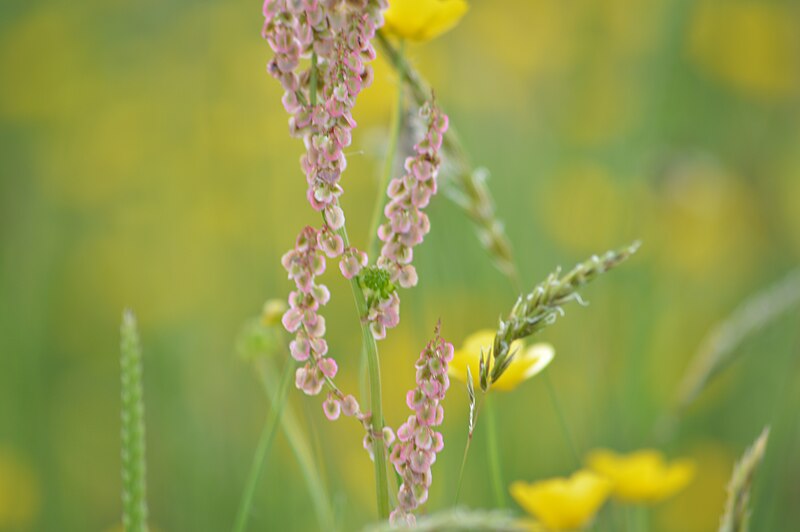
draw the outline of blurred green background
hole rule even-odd
[[[235,339],[245,319],[258,314],[267,297],[284,298],[291,286],[278,260],[303,225],[319,221],[304,199],[305,183],[298,164],[302,142],[289,138],[278,84],[263,70],[271,52],[261,38],[260,2],[53,1],[0,3],[0,530],[108,530],[120,521],[118,326],[124,306],[138,314],[144,346],[149,502],[153,527],[166,531],[230,529],[268,403],[250,367],[235,355]],[[569,266],[587,256],[641,238],[645,245],[634,259],[584,291],[589,308],[575,307],[543,336],[558,352],[550,371],[581,450],[605,445],[623,451],[651,445],[698,460],[698,475],[689,489],[653,510],[653,529],[690,532],[716,529],[732,462],[767,423],[774,431],[757,490],[754,530],[786,530],[800,522],[800,314],[789,313],[740,347],[745,356],[702,396],[672,439],[658,441],[654,427],[705,332],[749,294],[782,277],[800,258],[800,2],[786,0],[522,0],[498,2],[476,0],[460,25],[437,41],[408,48],[410,58],[431,82],[476,163],[489,168],[498,210],[512,241],[526,289],[558,265]],[[517,295],[491,265],[464,214],[441,194],[430,207],[433,230],[415,255],[421,284],[402,294],[402,322],[381,345],[387,422],[396,427],[407,415],[403,392],[413,384],[413,362],[441,316],[444,336],[457,345],[476,328],[493,327]],[[530,480],[571,473],[572,464],[541,379],[497,398],[505,480]],[[324,479],[340,506],[347,529],[362,525],[374,516],[372,469],[354,422],[327,423],[316,399],[292,391],[290,396],[325,457]],[[361,96],[355,114],[359,123],[343,183],[351,239],[363,249],[397,80],[389,67],[378,59],[375,85]],[[259,488],[252,529],[307,530],[316,526],[296,464],[280,435]],[[333,298],[324,312],[342,387],[355,390],[360,338],[349,288],[339,275],[327,274]],[[445,450],[435,467],[430,509],[450,505],[466,432],[466,393],[458,383],[446,399]],[[461,498],[469,506],[485,507],[490,500],[484,434],[478,427]]]

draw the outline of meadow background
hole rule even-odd
[[[304,200],[305,182],[297,163],[303,144],[289,137],[278,84],[263,70],[271,52],[261,39],[260,2],[117,0],[18,2],[0,2],[0,530],[107,531],[120,521],[118,328],[123,307],[133,308],[139,319],[144,347],[150,523],[159,531],[230,529],[268,404],[251,367],[236,355],[235,340],[243,324],[270,297],[284,298],[291,286],[278,262],[301,226],[319,219]],[[702,336],[748,295],[783,277],[800,262],[800,2],[787,0],[514,0],[475,0],[459,27],[435,41],[408,49],[410,58],[431,82],[475,162],[492,170],[490,186],[512,242],[525,288],[530,288],[557,265],[566,266],[640,237],[644,245],[635,258],[583,291],[590,307],[572,306],[563,320],[540,336],[557,347],[550,370],[581,450],[607,445],[622,451],[653,445],[698,463],[697,478],[685,492],[653,509],[655,531],[714,531],[733,462],[767,423],[774,429],[755,495],[754,530],[789,530],[800,521],[800,314],[793,310],[741,346],[742,357],[693,405],[672,439],[660,440],[655,427]],[[441,316],[444,336],[457,345],[476,328],[493,327],[517,295],[487,258],[464,214],[442,195],[430,207],[433,230],[416,254],[420,285],[403,294],[403,321],[381,345],[386,421],[395,427],[407,416],[403,392],[413,384],[413,362]],[[497,396],[504,479],[530,480],[571,473],[572,464],[542,381],[534,378],[512,393]],[[325,421],[317,399],[291,392],[291,400],[318,441],[326,481],[350,529],[374,516],[372,469],[355,423]],[[343,202],[353,243],[364,248],[397,78],[379,57],[374,86],[361,95]],[[258,492],[252,529],[309,530],[316,525],[300,475],[283,436],[278,437]],[[325,313],[342,387],[355,389],[360,339],[350,290],[339,275],[327,274],[333,297]],[[456,382],[446,399],[445,450],[436,465],[429,509],[450,505],[466,433],[466,391]],[[478,427],[461,498],[468,506],[485,507],[491,499],[485,456],[485,433]]]

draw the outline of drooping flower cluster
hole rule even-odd
[[[373,74],[368,62],[376,57],[371,43],[376,31],[383,23],[383,12],[388,5],[386,0],[266,0],[263,7],[265,22],[262,34],[276,54],[267,66],[268,73],[280,81],[285,91],[282,101],[290,116],[290,133],[303,138],[307,150],[300,161],[308,182],[307,198],[314,209],[323,212],[326,224],[335,231],[344,224],[344,215],[337,201],[343,190],[338,181],[347,164],[343,150],[350,145],[355,124],[351,112],[360,91],[371,83]],[[312,59],[308,69],[300,71],[301,57]]]
[[[453,345],[444,341],[439,335],[439,329],[437,325],[436,336],[421,353],[416,365],[416,387],[408,392],[406,399],[407,404],[414,412],[397,430],[397,441],[391,451],[390,459],[402,480],[398,495],[398,507],[392,512],[390,519],[395,524],[413,525],[416,519],[411,512],[427,500],[428,492],[432,479],[431,467],[444,444],[442,434],[433,429],[443,423],[444,411],[441,403],[449,386],[449,379],[447,373],[448,365],[454,354]]]
[[[437,191],[437,178],[440,162],[439,154],[444,134],[448,127],[448,117],[432,102],[428,102],[420,110],[420,115],[427,125],[427,130],[423,139],[413,147],[417,155],[408,157],[405,162],[406,175],[390,181],[387,192],[390,199],[383,212],[389,220],[378,228],[378,236],[384,243],[377,264],[389,272],[391,281],[397,283],[405,289],[417,285],[418,278],[415,268],[411,263],[413,258],[413,248],[421,243],[430,229],[430,222],[423,210],[429,203],[431,198]]]
[[[280,82],[285,92],[282,101],[290,117],[289,123],[291,135],[303,138],[306,151],[300,161],[308,183],[307,198],[313,209],[322,212],[324,221],[321,228],[305,227],[298,238],[295,247],[283,256],[283,265],[298,288],[289,295],[290,307],[283,316],[283,325],[296,335],[290,346],[292,356],[305,365],[296,371],[296,386],[309,395],[318,395],[326,383],[331,391],[323,404],[326,417],[336,420],[342,412],[356,417],[371,431],[371,415],[362,413],[355,398],[344,394],[331,382],[338,369],[335,360],[326,356],[328,347],[324,339],[325,321],[317,312],[331,297],[325,285],[315,283],[315,278],[324,272],[327,258],[341,257],[340,270],[347,279],[356,276],[367,263],[366,253],[346,246],[339,232],[346,220],[337,200],[343,191],[338,181],[347,164],[343,150],[350,145],[355,124],[351,112],[357,96],[372,80],[372,70],[366,63],[376,57],[371,41],[383,21],[383,12],[388,5],[386,0],[265,0],[263,7],[265,21],[262,34],[276,55],[267,64],[267,71]]]
[[[295,247],[282,256],[282,263],[289,276],[295,283],[297,289],[291,292],[289,298],[290,308],[283,314],[282,323],[289,332],[296,333],[295,338],[290,344],[291,356],[300,362],[305,362],[304,366],[297,369],[296,376],[296,386],[310,396],[320,394],[326,377],[333,378],[337,371],[337,365],[334,359],[325,356],[328,350],[328,345],[324,338],[325,330],[325,318],[317,313],[320,307],[326,305],[330,297],[330,293],[326,286],[315,282],[317,276],[321,275],[326,269],[325,253],[330,254],[336,246],[329,241],[323,231],[319,231],[307,225],[297,237]]]

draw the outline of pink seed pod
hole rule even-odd
[[[329,420],[333,421],[339,418],[341,411],[341,404],[339,400],[331,393],[329,393],[327,398],[323,403],[323,410],[326,416]]]

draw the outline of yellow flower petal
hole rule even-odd
[[[399,37],[415,41],[424,41],[432,39],[454,27],[468,9],[468,4],[463,0],[391,0],[389,7],[385,13],[385,30]]]
[[[541,372],[552,360],[554,356],[554,350],[551,345],[544,343],[538,343],[526,349],[522,341],[517,340],[511,346],[511,352],[516,352],[515,358],[500,378],[492,385],[492,389],[503,391],[509,391],[515,389],[519,384]],[[489,360],[490,370],[493,359],[489,358],[496,331],[484,329],[470,335],[464,342],[463,347],[455,352],[454,357],[449,366],[449,373],[451,377],[466,383],[468,365],[473,378],[473,386],[479,386],[479,361],[482,351]]]
[[[605,449],[592,451],[587,458],[587,465],[593,470],[609,479],[613,484],[613,494],[618,499],[630,503],[656,502],[669,498],[689,484],[694,475],[694,464],[688,460],[677,460],[667,464],[662,453],[656,450],[648,449],[640,450],[624,456]]]
[[[511,495],[524,510],[535,517],[547,528],[553,530],[571,530],[580,528],[588,524],[606,500],[610,492],[611,484],[607,479],[587,470],[580,470],[567,479],[557,478],[533,483],[515,482],[510,487]]]

